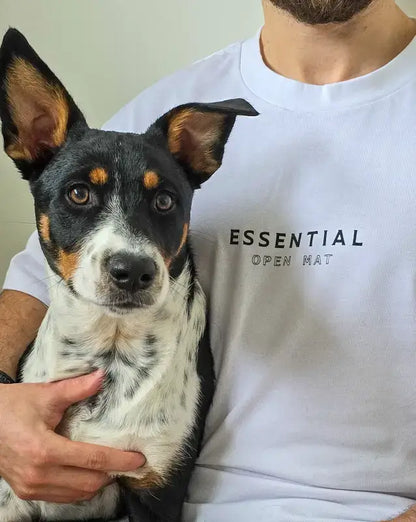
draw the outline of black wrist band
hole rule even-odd
[[[13,384],[17,382],[9,376],[9,375],[4,372],[0,370],[0,384]]]

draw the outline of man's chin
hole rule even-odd
[[[271,3],[277,7],[286,11],[294,17],[299,22],[309,25],[322,25],[332,23],[346,23],[368,7],[374,0],[300,0],[270,0]]]

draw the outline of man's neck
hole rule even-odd
[[[348,22],[340,24],[329,24],[312,26],[300,23],[286,12],[273,6],[269,0],[263,0],[265,19],[265,25],[262,32],[261,39],[263,58],[268,67],[282,75],[302,82],[319,85],[343,81],[367,74],[385,65],[401,52],[410,42],[416,34],[416,22],[405,15],[393,0],[376,0],[364,11],[360,13]]]

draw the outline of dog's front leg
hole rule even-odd
[[[23,500],[18,497],[4,479],[0,479],[0,522],[31,522],[33,518],[39,516],[39,507],[35,502]]]

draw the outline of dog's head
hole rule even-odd
[[[170,278],[179,274],[187,257],[187,240],[193,191],[211,176],[221,165],[224,149],[237,115],[258,115],[251,105],[240,99],[211,104],[190,104],[177,107],[160,118],[142,135],[102,131],[89,128],[82,114],[62,84],[18,31],[11,29],[5,35],[0,52],[0,114],[5,150],[29,183],[34,198],[37,224],[41,244],[48,263],[72,291],[82,298],[119,312],[160,303],[167,294]]]

